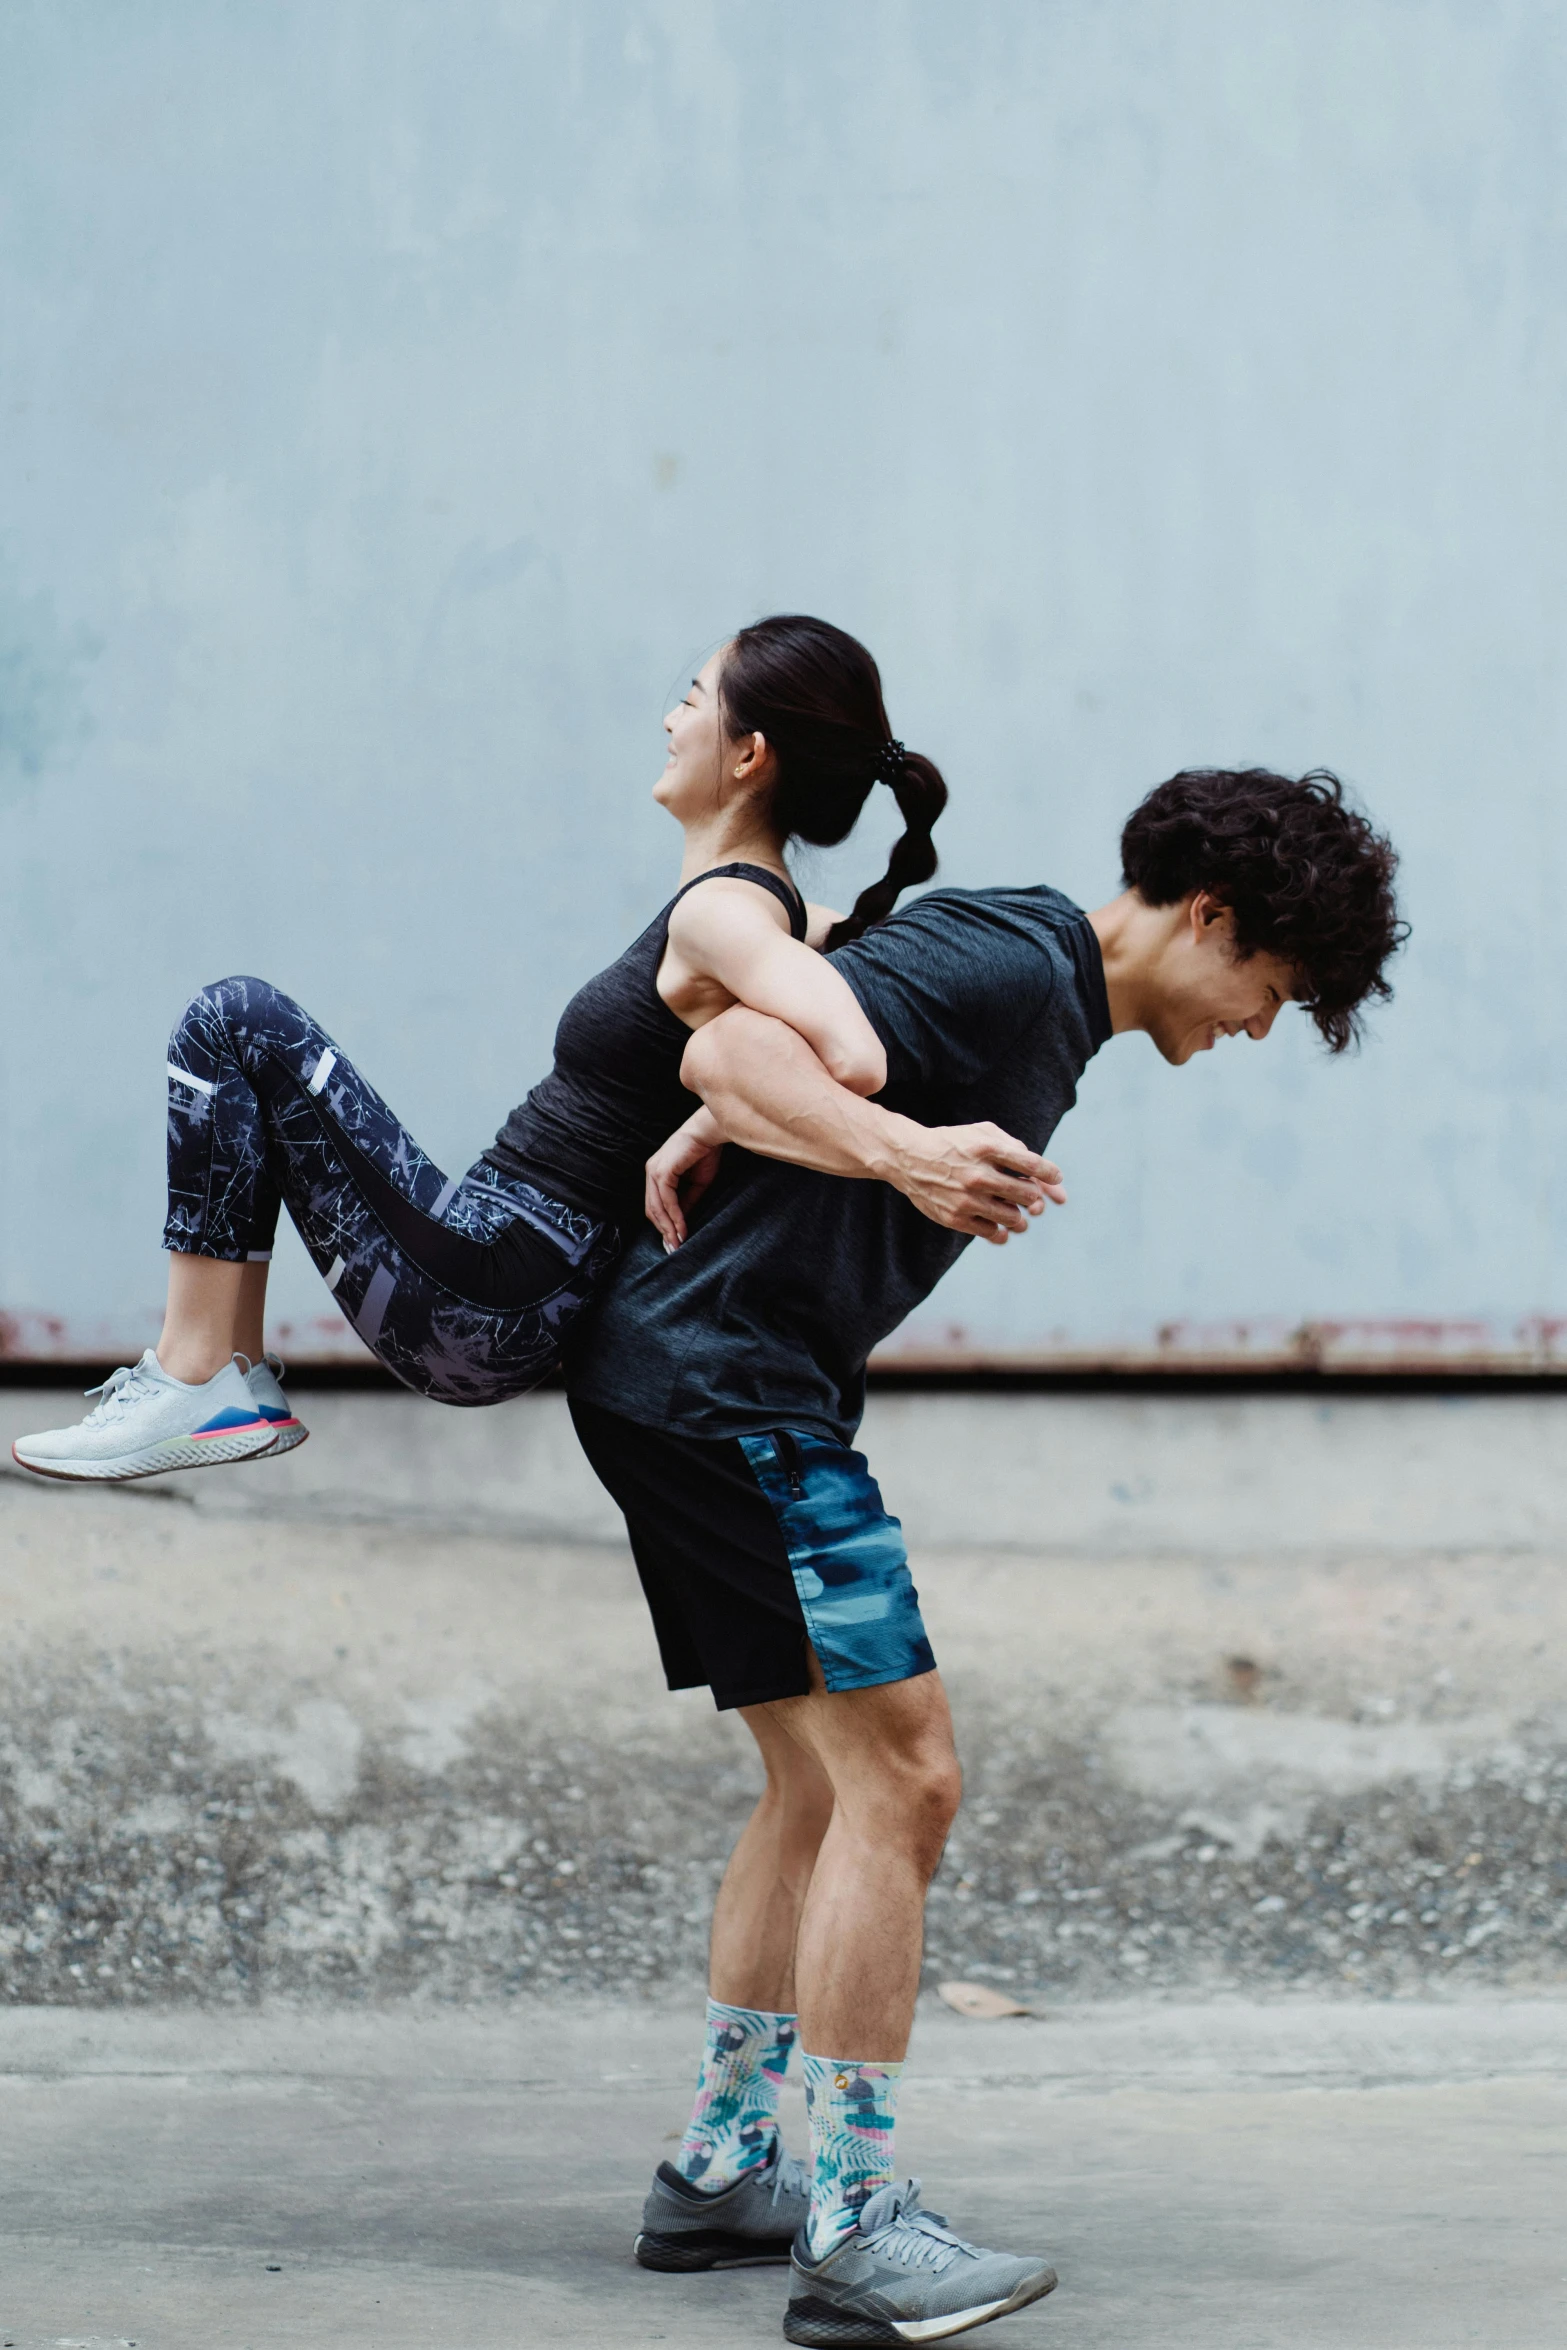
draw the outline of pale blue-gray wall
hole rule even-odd
[[[25,1350],[139,1346],[157,1326],[164,1037],[192,986],[236,967],[270,975],[309,1002],[439,1157],[465,1165],[545,1061],[558,1007],[668,893],[676,844],[648,797],[667,694],[726,628],[767,608],[811,607],[864,634],[882,660],[895,727],[950,774],[943,873],[961,884],[1050,879],[1092,904],[1115,888],[1118,821],[1150,782],[1193,761],[1337,766],[1401,843],[1414,938],[1360,1060],[1328,1064],[1302,1020],[1174,1072],[1140,1039],[1108,1048],[1058,1141],[1075,1193],[1068,1215],[1004,1253],[974,1250],[924,1317],[923,1338],[1014,1348],[1143,1344],[1164,1324],[1475,1317],[1501,1345],[1523,1318],[1567,1307],[1561,980],[1567,17],[1536,0],[981,0],[135,0],[11,0],[0,15],[0,637],[1,1301]],[[295,1347],[327,1343],[326,1301],[290,1240],[276,1289]],[[880,870],[886,818],[815,878],[840,893]]]

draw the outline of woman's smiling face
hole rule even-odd
[[[702,667],[684,698],[664,717],[663,724],[668,740],[668,756],[652,792],[656,800],[680,821],[687,821],[713,808],[720,798],[722,737],[718,680],[726,647],[720,647]]]

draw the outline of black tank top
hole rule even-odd
[[[692,1032],[657,995],[656,978],[665,952],[670,915],[686,892],[712,877],[741,877],[765,889],[787,908],[793,937],[803,941],[808,923],[803,902],[791,885],[764,867],[737,862],[712,869],[684,886],[618,960],[584,985],[569,1002],[556,1031],[554,1068],[510,1115],[485,1158],[505,1175],[532,1183],[578,1210],[622,1224],[641,1220],[645,1160],[692,1113],[696,1098],[680,1084],[679,1066]]]

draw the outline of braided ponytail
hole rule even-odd
[[[933,877],[938,861],[931,830],[948,802],[947,785],[933,762],[919,754],[908,754],[898,743],[896,773],[883,773],[878,779],[888,781],[904,819],[905,830],[893,846],[885,876],[860,893],[850,914],[832,927],[825,942],[828,952],[856,938],[890,913],[903,890]]]
[[[829,950],[852,940],[890,913],[902,891],[933,876],[938,862],[931,832],[947,801],[947,786],[933,762],[896,742],[887,719],[878,667],[867,649],[849,634],[811,616],[777,615],[740,630],[725,653],[718,684],[721,724],[732,740],[760,732],[773,750],[778,767],[771,812],[779,837],[831,847],[851,833],[875,782],[888,783],[906,823],[883,878],[860,893],[851,914],[833,926],[825,943]]]

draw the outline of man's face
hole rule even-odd
[[[1176,1066],[1215,1046],[1219,1039],[1244,1033],[1257,1041],[1267,1036],[1281,1007],[1292,998],[1296,978],[1289,966],[1273,954],[1261,951],[1242,959],[1234,954],[1234,914],[1203,891],[1170,911],[1175,917],[1156,963],[1157,993],[1147,1030],[1164,1058]]]

